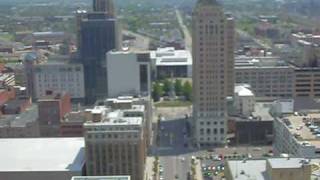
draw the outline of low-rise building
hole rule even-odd
[[[181,78],[192,77],[192,58],[191,53],[187,50],[177,50],[173,47],[167,47],[165,48],[158,48],[157,50],[153,51],[150,52],[150,57],[153,63],[154,75],[155,75],[157,79],[173,77],[174,78]]]
[[[28,108],[23,112],[19,114],[9,115],[1,115],[0,118],[0,138],[12,138],[33,137],[39,137],[40,135],[38,121],[38,106],[36,105],[32,105],[32,106]]]
[[[261,180],[310,180],[314,173],[319,173],[319,165],[320,159],[312,159],[312,160],[301,158],[270,158],[266,160],[264,159],[257,160],[251,159],[253,160],[231,160],[227,161],[225,168],[225,175],[226,179],[231,180],[248,180],[250,179]]]
[[[260,145],[271,144],[273,139],[273,123],[274,119],[269,112],[271,107],[271,103],[265,102],[255,102],[253,110],[250,115],[244,115],[238,114],[229,116],[228,125],[228,130],[229,134],[234,135],[229,138],[231,141],[229,142],[236,145],[243,144],[249,144]]]
[[[83,138],[25,138],[19,139],[0,139],[0,158],[2,163],[0,163],[0,179],[5,180],[47,180],[69,180],[74,176],[82,176],[85,171],[85,157],[84,142]]]
[[[141,52],[119,51],[109,51],[106,56],[107,77],[108,91],[108,97],[112,98],[115,97],[127,95],[136,96],[142,95],[143,96],[147,96],[151,94],[151,63],[149,53]]]
[[[70,95],[67,93],[61,93],[47,92],[47,95],[38,100],[39,108],[39,121],[40,133],[42,137],[50,137],[59,136],[60,132],[60,123],[61,121],[67,113],[71,112],[71,106]]]
[[[320,68],[318,67],[295,67],[295,78],[294,89],[295,89],[294,93],[294,97],[307,97],[316,98],[320,97]]]
[[[274,122],[274,141],[273,145],[274,153],[277,155],[284,153],[292,155],[298,157],[302,157],[309,158],[320,157],[320,127],[320,114],[319,112],[320,104],[318,101],[311,98],[296,98],[290,101],[275,102],[272,112],[274,115],[278,116]]]
[[[85,114],[83,111],[77,111],[75,112],[71,112],[66,114],[60,121],[60,136],[65,137],[83,137],[83,133],[84,129],[83,130],[83,125],[85,122],[86,121]]]
[[[234,68],[235,72],[235,82],[240,84],[249,84],[256,97],[266,97],[270,98],[287,97],[292,97],[294,93],[294,68],[278,58],[274,57],[235,57],[235,64]]]
[[[255,97],[254,93],[250,90],[250,86],[242,85],[236,85],[235,87],[234,100],[234,104],[236,111],[237,114],[245,116],[250,116],[253,111],[254,113]]]
[[[282,118],[276,118],[274,122],[274,143],[273,145],[275,154],[278,155],[283,153],[290,154],[296,157],[304,157],[309,158],[320,157],[320,145],[318,128],[317,124],[320,125],[320,113],[307,113],[307,116],[303,115],[295,114],[289,115]]]
[[[46,63],[39,64],[35,65],[34,74],[34,80],[35,98],[39,99],[40,98],[46,95],[46,91],[64,92],[68,92],[73,100],[77,100],[79,101],[83,100],[85,96],[84,85],[84,80],[83,67],[81,64],[68,62],[69,61],[59,61],[51,60]],[[58,59],[62,59],[59,56]]]

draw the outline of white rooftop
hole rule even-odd
[[[254,96],[253,92],[249,89],[247,88],[249,87],[242,85],[238,85],[240,86],[235,86],[235,93],[239,96]]]
[[[184,50],[175,50],[175,48],[173,47],[168,47],[164,48],[159,48],[155,51],[151,51],[150,54],[151,59],[155,61],[156,66],[175,66],[192,65],[192,57],[190,51]]]
[[[60,171],[81,172],[85,161],[84,138],[17,138],[15,139],[0,139],[0,161],[1,159],[0,168],[0,172],[10,172],[14,171],[18,172],[25,171]]]

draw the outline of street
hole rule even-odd
[[[180,28],[181,28],[184,34],[185,44],[186,49],[190,51],[192,51],[192,38],[190,33],[186,25],[184,24],[183,19],[181,15],[181,12],[178,10],[176,10],[176,14]]]

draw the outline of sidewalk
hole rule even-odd
[[[196,172],[196,179],[194,180],[203,180],[203,178],[201,168],[201,164],[200,160],[197,159],[195,162],[196,162],[195,170]]]
[[[151,156],[149,158],[149,155],[146,159],[145,170],[144,180],[156,180],[154,179],[153,178],[153,164],[155,160],[155,157]]]

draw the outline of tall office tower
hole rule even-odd
[[[193,106],[193,118],[194,137],[198,146],[202,146],[220,144],[224,144],[226,140],[227,122],[227,107],[226,98],[231,95],[233,95],[234,82],[233,77],[233,68],[234,58],[233,60],[234,32],[233,19],[225,15],[220,5],[214,0],[198,0],[193,13],[193,87],[194,91]]]
[[[93,8],[94,12],[105,12],[111,17],[115,17],[115,9],[114,5],[113,0],[93,0]]]
[[[85,84],[86,104],[94,103],[96,99],[106,97],[108,88],[107,87],[106,57],[106,53],[111,50],[119,48],[120,44],[118,22],[116,18],[111,18],[105,13],[91,13],[87,15],[87,18],[83,19],[81,23],[81,35],[80,56],[84,68]]]

